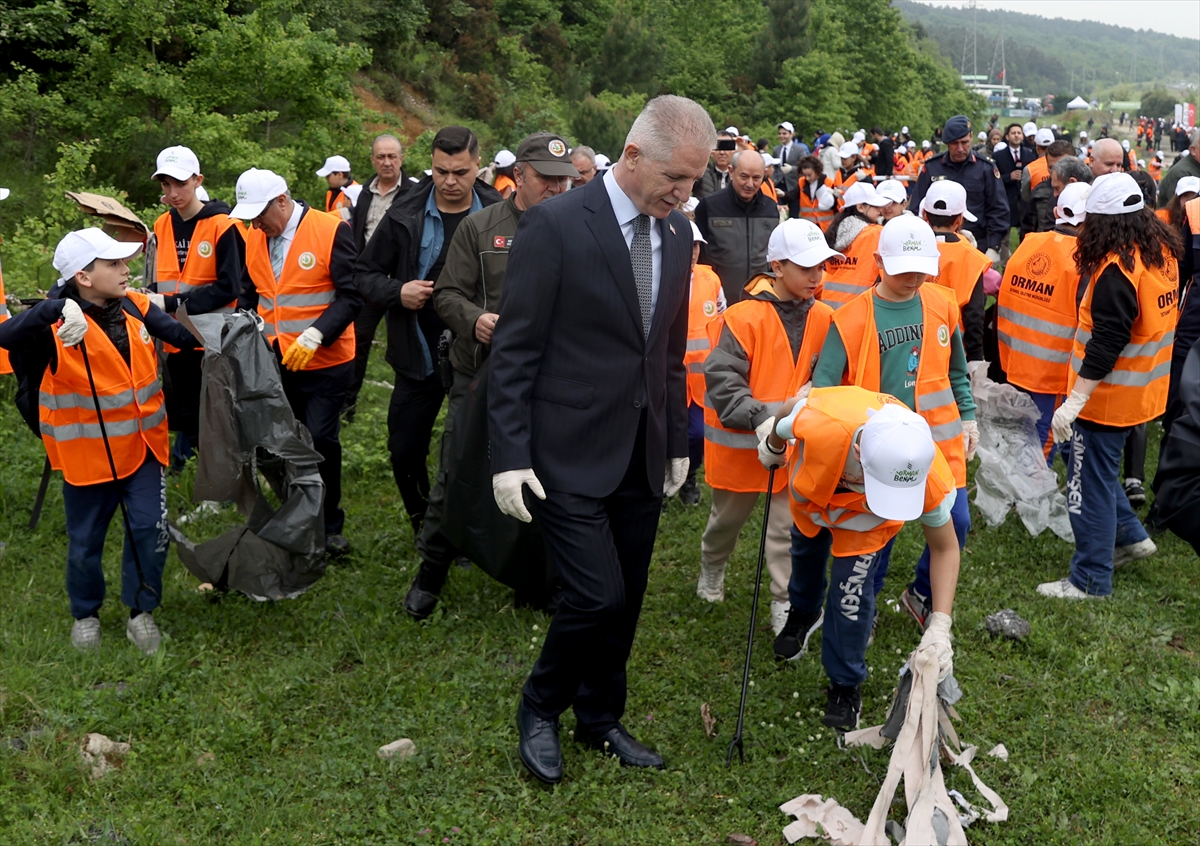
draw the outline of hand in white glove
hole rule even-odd
[[[965,457],[967,461],[973,460],[980,438],[978,422],[974,420],[962,420]]]
[[[952,622],[950,615],[940,612],[932,612],[927,620],[925,633],[920,643],[919,649],[932,645],[936,651],[939,668],[938,681],[941,682],[953,673],[953,649],[951,643],[950,631]]]
[[[998,252],[994,249],[989,248],[985,253],[986,257],[994,264],[998,264],[1001,260]]]
[[[522,487],[527,485],[533,494],[543,501],[546,497],[545,492],[533,469],[519,469],[494,474],[492,481],[494,498],[500,510],[505,514],[526,523],[532,522],[532,516],[524,503]]]
[[[79,305],[74,300],[66,299],[61,314],[62,323],[56,334],[66,347],[72,347],[81,342],[88,329],[88,323]]]
[[[164,295],[152,292],[148,292],[146,295],[150,303],[156,306],[161,310],[165,311],[165,299]]]
[[[1052,431],[1055,443],[1063,443],[1071,440],[1073,424],[1088,401],[1098,381],[1079,379],[1076,384],[1076,388],[1054,413],[1052,420]]]
[[[671,458],[664,479],[664,497],[669,498],[677,493],[686,479],[689,467],[689,458],[683,457],[681,458]]]
[[[296,339],[296,343],[308,350],[316,351],[323,340],[323,333],[314,327],[309,327],[302,332]]]
[[[794,172],[795,168],[793,165],[784,163],[780,167],[780,169],[783,174],[789,174]]]
[[[771,448],[768,439],[769,434],[773,431],[776,424],[775,416],[771,416],[762,422],[755,430],[758,437],[758,457],[761,464],[767,469],[783,466],[786,462],[786,445],[781,452],[777,452]]]

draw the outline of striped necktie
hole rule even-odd
[[[648,337],[650,326],[653,289],[653,275],[652,252],[650,238],[650,218],[644,214],[639,214],[634,221],[634,232],[630,250],[631,261],[637,287],[641,312],[644,337]]]

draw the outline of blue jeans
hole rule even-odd
[[[960,550],[964,547],[971,525],[967,488],[957,488],[955,500],[951,510],[951,516]],[[922,596],[927,598],[931,596],[930,570],[930,551],[927,544],[917,562],[914,580],[910,586]],[[894,538],[881,552],[874,583],[874,591],[877,595],[882,589],[889,567],[891,551],[894,544]]]
[[[1077,420],[1074,428],[1067,491],[1068,512],[1075,538],[1076,549],[1071,561],[1069,581],[1079,589],[1093,595],[1106,596],[1112,593],[1113,555],[1115,547],[1131,545],[1146,539],[1148,535],[1129,503],[1120,481],[1121,461],[1128,433],[1126,429],[1103,432]]]
[[[1053,414],[1064,398],[1060,395],[1036,393],[1025,391],[1033,400],[1041,415],[1036,424],[1036,428],[1040,443],[1046,456],[1047,466],[1052,466],[1055,455],[1061,451],[1069,468],[1069,444],[1060,445],[1054,444],[1050,438],[1050,432]]]
[[[824,528],[814,538],[808,538],[793,525],[791,532],[792,575],[789,584],[789,599],[793,608],[805,613],[815,613],[826,603],[822,640],[822,664],[830,681],[835,684],[849,686],[861,684],[868,676],[865,655],[875,613],[875,593],[871,588],[874,572],[881,557],[881,550],[864,555],[833,558],[831,580],[834,587],[826,596],[826,567],[832,547],[832,532]]]
[[[134,545],[146,583],[161,597],[162,577],[168,546],[165,468],[148,452],[145,461],[137,471],[120,481],[81,486],[64,483],[63,497],[66,516],[68,543],[66,582],[72,616],[79,619],[98,614],[106,593],[102,559],[108,527],[123,498],[129,515],[132,537],[126,534],[122,564],[122,602],[131,609],[153,611],[160,603],[150,591],[141,589],[134,559]]]
[[[703,465],[704,451],[704,408],[694,402],[688,405],[688,437],[689,473],[693,475]]]

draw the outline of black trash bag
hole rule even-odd
[[[1158,469],[1152,486],[1160,522],[1200,553],[1200,478],[1200,342],[1191,347],[1182,369],[1178,390],[1179,415],[1171,425],[1168,435],[1161,447]]]
[[[447,475],[443,525],[442,530],[459,551],[492,577],[515,590],[519,601],[540,606],[552,593],[554,577],[537,524],[526,524],[501,512],[494,501],[488,430],[487,398],[488,364],[484,362],[458,409],[450,452],[452,459]]]
[[[258,328],[258,318],[249,312],[188,316],[182,307],[177,317],[205,345],[200,415],[200,441],[193,500],[233,501],[246,520],[245,525],[195,545],[174,526],[168,527],[182,562],[196,577],[221,589],[237,590],[261,601],[298,597],[323,575],[326,565],[323,509],[324,487],[317,468],[321,459],[306,428],[295,419],[282,387],[277,358]],[[263,490],[260,479],[265,479],[279,505],[275,506]]]

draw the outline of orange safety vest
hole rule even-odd
[[[3,282],[2,268],[0,270],[0,323],[6,321],[10,316],[6,301],[6,297]],[[0,375],[12,374],[13,372],[7,350],[0,349]]]
[[[1169,226],[1171,225],[1169,208],[1161,208],[1159,209],[1155,209],[1154,214],[1162,221]]]
[[[779,203],[777,190],[773,182],[769,178],[765,178],[761,184],[761,192],[777,204]]]
[[[813,367],[824,342],[834,312],[822,303],[815,300],[807,315],[800,350],[794,362],[787,332],[774,305],[766,300],[748,299],[730,306],[719,319],[708,323],[709,338],[715,348],[723,328],[727,328],[744,350],[750,363],[749,387],[753,396],[768,406],[769,414],[775,414],[780,406],[794,391],[789,390],[810,380]],[[758,435],[753,431],[731,429],[724,426],[713,409],[705,405],[705,478],[710,487],[739,492],[766,492],[768,472],[758,460]],[[753,296],[774,285],[773,277],[758,275],[746,285],[748,295]],[[778,473],[773,490],[775,494],[785,489],[786,479]]]
[[[918,291],[922,306],[923,320],[922,346],[916,377],[914,410],[928,421],[934,439],[951,467],[957,488],[966,485],[966,464],[962,422],[949,377],[952,334],[959,321],[958,310],[950,298],[923,285]],[[841,308],[834,319],[847,355],[847,373],[844,382],[873,390],[880,390],[880,355],[873,303],[876,292],[869,290]]]
[[[495,179],[493,186],[495,190],[503,195],[503,192],[508,189],[516,190],[515,181],[506,175],[500,174]]]
[[[128,366],[103,329],[84,312],[90,330],[85,337],[97,397],[118,478],[127,478],[142,466],[148,448],[164,466],[169,460],[168,426],[155,346],[143,322],[124,311],[130,350],[130,362]],[[39,415],[41,435],[53,470],[61,470],[67,483],[75,486],[94,485],[113,481],[97,412],[80,345],[66,348],[56,334],[57,369],[47,368],[40,384]],[[147,296],[131,289],[125,294],[143,317],[150,306]]]
[[[1029,174],[1030,178],[1030,184],[1029,189],[1031,192],[1039,186],[1044,181],[1049,180],[1049,173],[1047,161],[1045,156],[1039,156],[1032,162],[1026,166],[1026,170]]]
[[[223,213],[197,221],[182,270],[179,265],[170,213],[161,214],[155,221],[154,229],[158,247],[156,251],[156,284],[158,294],[174,295],[188,292],[215,281],[217,276],[217,243],[230,227],[240,227],[240,222]],[[225,306],[215,309],[213,313],[234,313],[237,304],[236,299]],[[164,343],[162,348],[170,354],[181,351],[177,347]]]
[[[957,242],[938,241],[939,256],[939,274],[927,280],[950,293],[960,311],[959,329],[964,329],[960,310],[970,301],[979,278],[991,264],[990,259],[961,237]]]
[[[258,314],[264,319],[267,339],[278,343],[280,353],[285,354],[297,337],[314,323],[335,299],[335,285],[330,275],[329,264],[337,228],[345,224],[339,217],[310,208],[303,213],[288,253],[280,279],[276,280],[270,258],[267,237],[260,229],[249,229],[246,234],[246,266],[259,295]],[[355,348],[354,326],[350,324],[336,340],[325,339],[305,370],[327,368],[353,360]]]
[[[712,347],[707,331],[708,324],[718,318],[721,283],[719,278],[710,266],[697,264],[693,270],[690,290],[687,344],[684,361],[687,371],[687,403],[703,406],[705,402],[705,386],[704,363]]]
[[[1080,277],[1074,261],[1076,237],[1060,232],[1049,231],[1028,234],[1008,261],[997,299],[997,333],[1000,360],[1009,382],[1029,392],[1058,395],[1066,392],[1068,367],[1078,322],[1076,300]]]
[[[1147,171],[1152,178],[1158,183],[1161,179],[1162,164],[1156,158],[1152,158],[1147,165]]]
[[[886,404],[902,404],[895,397],[854,386],[813,388],[804,407],[794,418],[792,433],[798,443],[789,451],[788,462],[791,513],[797,529],[807,537],[813,537],[827,527],[832,533],[832,553],[839,557],[866,555],[882,549],[902,528],[903,522],[882,519],[869,510],[864,493],[840,486],[846,462],[858,431],[866,424],[868,410],[878,410]],[[949,465],[938,449],[926,480],[924,512],[935,509],[956,486]],[[859,582],[864,590],[872,588]]]
[[[799,212],[801,218],[812,222],[818,226],[822,232],[826,231],[836,213],[836,203],[828,209],[819,211],[817,198],[810,196],[805,182],[799,186]],[[829,181],[825,180],[827,187]]]
[[[1081,419],[1102,425],[1130,427],[1155,419],[1165,411],[1176,323],[1178,318],[1178,267],[1175,259],[1167,254],[1162,268],[1146,268],[1136,248],[1133,273],[1126,273],[1135,288],[1138,301],[1138,315],[1132,327],[1130,341],[1122,351],[1113,370],[1102,379],[1079,415]],[[1075,337],[1067,388],[1068,392],[1074,387],[1093,328],[1092,303],[1094,284],[1089,286],[1080,305],[1079,324]],[[1118,261],[1113,254],[1098,268],[1094,278],[1098,279],[1109,265]]]
[[[874,257],[882,230],[880,225],[870,224],[861,232],[844,252],[845,260],[830,259],[826,266],[823,288],[822,299],[834,309],[838,309],[873,286],[879,273]]]
[[[873,169],[865,166],[860,167],[862,168],[857,168],[847,177],[841,168],[837,170],[832,178],[826,180],[826,186],[832,189],[847,189],[852,185],[859,181],[856,171],[861,170],[866,174],[868,178],[873,175]],[[844,205],[843,197],[836,197],[836,209],[840,211]]]
[[[353,202],[346,193],[345,189],[360,184],[352,178],[351,182],[339,189],[331,189],[327,190],[325,203],[325,211],[328,213],[335,213],[340,217],[340,211],[343,209],[353,210]]]
[[[1138,169],[1136,154],[1131,150],[1126,153],[1128,161],[1130,172],[1136,172]]]

